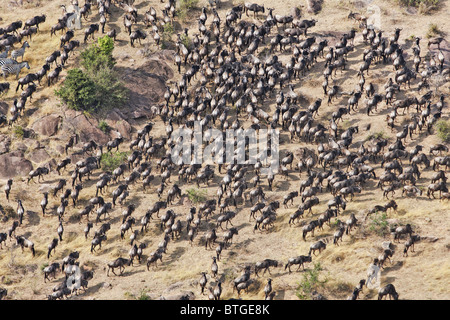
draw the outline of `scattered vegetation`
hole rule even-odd
[[[387,220],[387,216],[386,212],[382,213],[377,212],[372,215],[371,220],[369,224],[369,230],[374,233],[378,235],[383,237],[389,234],[389,224]]]
[[[107,36],[98,39],[97,44],[94,44],[81,52],[81,58],[80,63],[82,68],[75,68],[68,71],[67,76],[63,84],[59,90],[55,90],[55,94],[70,108],[75,110],[86,111],[91,113],[120,106],[127,101],[128,94],[127,90],[119,80],[117,75],[113,68],[116,62],[112,55],[114,44],[112,39]]]
[[[431,11],[437,8],[441,1],[439,0],[397,0],[397,3],[402,6],[409,6],[414,7],[418,9],[419,14],[427,14]]]
[[[103,171],[112,171],[117,168],[120,164],[124,163],[127,160],[128,154],[127,152],[107,152],[102,155],[100,161]]]
[[[139,295],[136,299],[139,300],[150,300],[150,297],[147,293],[145,289],[142,289]]]
[[[436,24],[432,23],[430,25],[429,23],[428,33],[427,31],[426,37],[429,38],[435,37],[437,35],[441,34],[441,32]]]
[[[13,130],[13,132],[14,136],[20,139],[23,139],[25,134],[25,129],[24,131],[23,127],[19,126],[15,126]]]
[[[142,289],[139,294],[140,295],[137,295],[127,291],[127,292],[124,293],[124,296],[126,300],[150,300],[150,296],[147,294],[145,289]]]
[[[208,191],[195,188],[190,188],[192,189],[188,189],[187,192],[189,200],[193,202],[193,203],[197,203],[206,201],[207,197],[207,192]]]
[[[388,139],[388,137],[385,133],[384,131],[378,131],[380,132],[373,133],[369,135],[365,138],[365,141],[369,141],[375,139]]]
[[[441,119],[442,120],[437,121],[435,125],[437,132],[437,136],[444,142],[449,143],[450,141],[450,121]]]
[[[161,41],[161,48],[164,49],[168,48],[169,45],[172,41],[172,37],[175,32],[175,30],[173,24],[169,23],[165,23],[167,24],[164,24],[162,36]]]
[[[322,269],[320,262],[316,262],[312,270],[306,270],[303,275],[303,279],[299,284],[296,290],[296,294],[299,299],[304,300],[308,300],[312,299],[314,292],[317,292],[317,289],[322,288],[328,280],[327,279],[321,280],[319,279]]]
[[[199,0],[180,0],[179,3],[179,7],[177,11],[177,16],[183,21],[187,18],[188,14],[191,10],[197,9],[198,7]]]
[[[440,0],[397,0],[400,5],[418,7],[422,4],[427,5],[438,5]]]
[[[180,37],[181,42],[185,47],[189,49],[190,47],[191,49],[192,42],[188,35],[187,36],[184,32]]]
[[[106,121],[103,120],[99,122],[99,129],[105,133],[108,133],[111,129],[111,128]]]

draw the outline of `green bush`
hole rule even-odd
[[[96,85],[94,81],[89,78],[87,74],[80,69],[76,68],[68,71],[66,78],[63,84],[60,89],[55,91],[56,95],[62,99],[67,105],[70,109],[79,110],[89,110],[91,106],[95,105],[96,97],[97,96],[96,89]]]
[[[110,152],[102,154],[100,161],[101,167],[103,171],[112,171],[127,160],[128,154],[127,152]]]
[[[23,139],[23,136],[24,138],[25,133],[24,129],[20,126],[15,126],[13,130],[13,134],[18,138]]]
[[[207,197],[207,191],[194,188],[192,188],[187,190],[188,197],[193,203],[197,203],[206,201]]]
[[[111,128],[106,121],[103,120],[99,122],[99,129],[105,133],[108,133],[111,129]]]
[[[81,52],[81,64],[85,70],[89,73],[95,73],[105,68],[109,69],[113,68],[116,62],[112,55],[112,52],[114,48],[114,44],[113,40],[107,36],[99,38],[97,44],[92,45]]]
[[[307,300],[312,298],[312,294],[320,288],[324,286],[328,279],[322,280],[319,279],[321,271],[323,271],[320,262],[316,262],[312,270],[307,270],[304,272],[302,281],[299,284],[296,290],[296,294],[299,299],[303,300]]]
[[[142,289],[139,296],[135,299],[140,300],[150,300],[150,296],[148,295],[144,289]]]
[[[91,46],[81,52],[81,63],[82,69],[78,68],[69,70],[66,78],[63,84],[59,90],[55,90],[55,93],[69,108],[80,111],[86,111],[89,113],[121,106],[128,99],[128,91],[119,80],[117,75],[114,70],[115,60],[112,55],[114,44],[112,39],[107,36],[98,39],[98,43]]]
[[[376,212],[371,218],[371,220],[369,224],[369,230],[374,233],[378,235],[383,237],[389,234],[389,224],[387,221],[387,215],[384,211],[384,213],[380,213]]]
[[[438,121],[437,121],[435,125],[437,131],[437,135],[442,141],[447,143],[450,142],[450,121],[446,121],[442,119]]]

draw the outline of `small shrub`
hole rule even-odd
[[[193,202],[193,203],[197,203],[206,201],[207,197],[207,191],[194,188],[190,188],[192,189],[188,189],[187,192],[189,200]]]
[[[437,121],[435,125],[437,131],[437,135],[443,142],[448,143],[450,142],[450,121],[446,121],[442,119],[438,121]]]
[[[142,291],[141,289],[140,295],[135,299],[140,300],[150,300],[150,296],[148,295],[144,289]]]
[[[175,32],[174,26],[170,23],[165,23],[167,24],[164,24],[161,42],[161,48],[163,49],[167,48],[169,43],[172,41],[172,37]]]
[[[13,133],[17,138],[22,139],[24,138],[25,133],[24,129],[20,126],[15,126],[13,130]]]
[[[369,141],[375,139],[386,139],[389,137],[383,132],[385,131],[378,131],[380,132],[373,133],[367,136],[365,140],[365,141]]]
[[[316,262],[312,270],[307,270],[303,275],[303,279],[299,284],[296,290],[296,294],[298,298],[302,300],[306,300],[311,299],[314,292],[318,289],[324,286],[328,279],[322,280],[319,279],[321,271],[323,271],[320,262]]]
[[[190,48],[192,44],[191,40],[188,35],[187,36],[184,32],[180,37],[181,42],[185,47],[189,49]]]
[[[369,224],[369,230],[374,233],[378,235],[383,237],[389,234],[389,224],[387,221],[387,215],[384,211],[384,213],[380,213],[376,212],[371,218],[371,220]]]
[[[432,23],[430,25],[429,23],[428,31],[426,35],[427,38],[431,38],[441,33],[441,32],[436,24]]]
[[[100,161],[102,170],[105,171],[112,171],[118,167],[119,165],[123,163],[127,160],[128,154],[127,152],[118,152],[112,153],[114,152],[107,152],[109,153],[104,153],[101,157]]]
[[[103,120],[99,122],[99,128],[102,132],[107,133],[111,130],[111,128],[106,121]]]

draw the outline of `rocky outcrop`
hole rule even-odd
[[[80,142],[84,143],[92,140],[99,144],[105,144],[110,140],[108,135],[106,134],[98,128],[98,121],[94,118],[88,118],[84,113],[71,110],[67,110],[64,117],[63,121],[62,130],[73,133],[74,132],[78,133],[80,138]]]
[[[40,135],[45,136],[52,136],[56,134],[58,130],[59,125],[62,118],[60,115],[56,115],[50,114],[52,115],[45,116],[37,120],[33,123],[31,128],[37,133]]]
[[[0,155],[0,178],[8,179],[9,178],[13,178],[16,176],[28,176],[29,172],[33,169],[32,162],[24,158],[24,153],[20,151],[15,151]]]
[[[168,63],[173,63],[173,51],[163,50],[163,51],[153,55],[142,65],[135,69],[127,68],[120,71],[121,79],[125,85],[130,91],[130,95],[127,109],[122,111],[127,117],[127,119],[137,119],[143,117],[147,117],[152,115],[150,108],[151,105],[162,102],[166,88],[166,82],[174,76],[172,69]]]
[[[49,160],[50,157],[46,150],[42,148],[43,149],[37,149],[31,152],[30,153],[28,157],[29,159],[35,163],[37,163],[39,164],[44,162],[45,161]]]
[[[7,135],[0,135],[0,155],[5,153],[9,152],[11,143],[11,137]]]

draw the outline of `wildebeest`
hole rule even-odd
[[[108,268],[107,272],[107,276],[109,276],[109,271],[111,270],[114,275],[118,275],[114,272],[115,268],[119,268],[119,275],[122,275],[125,269],[125,266],[130,266],[132,261],[129,259],[127,259],[120,257],[107,264]]]
[[[85,44],[89,37],[91,37],[94,41],[94,33],[99,31],[99,24],[90,24],[89,27],[84,30],[84,42]]]
[[[319,240],[311,245],[310,248],[308,255],[309,256],[310,256],[312,252],[316,256],[315,251],[318,250],[320,254],[321,251],[326,249],[326,244],[323,240]]]
[[[398,300],[399,295],[396,290],[393,284],[389,284],[379,289],[378,294],[378,300],[382,300],[384,296],[389,296],[390,301],[391,299]]]
[[[260,12],[264,13],[265,11],[264,5],[260,5],[255,3],[245,3],[244,6],[244,11],[247,16],[248,16],[248,12],[251,11],[254,13],[254,17],[256,18],[258,13]]]
[[[16,236],[16,244],[21,246],[22,251],[23,253],[24,248],[28,248],[31,250],[33,257],[35,256],[35,252],[34,243],[30,240],[22,236]]]
[[[265,259],[262,261],[260,261],[255,264],[255,273],[258,277],[259,276],[258,273],[259,271],[264,270],[263,275],[268,271],[270,275],[270,267],[278,267],[279,262],[277,260],[269,259]]]
[[[285,266],[285,271],[288,267],[289,271],[290,274],[291,272],[291,266],[294,265],[298,265],[298,267],[297,271],[301,269],[299,268],[302,267],[304,271],[304,263],[311,262],[312,260],[312,259],[311,255],[305,256],[306,255],[301,255],[296,257],[290,258]]]
[[[139,44],[142,44],[141,41],[142,40],[146,39],[147,35],[145,32],[139,29],[138,30],[132,31],[130,34],[130,43],[132,47],[134,47],[134,43],[136,40],[139,41]]]
[[[56,276],[56,271],[61,270],[60,264],[56,262],[48,266],[43,269],[44,277],[44,282],[46,282],[46,280],[52,280],[48,277],[52,274],[54,279]]]
[[[412,235],[413,231],[410,224],[406,224],[405,226],[400,226],[396,228],[391,229],[391,233],[392,231],[394,234],[394,240],[397,240],[397,243],[400,239],[400,236],[404,234]]]

